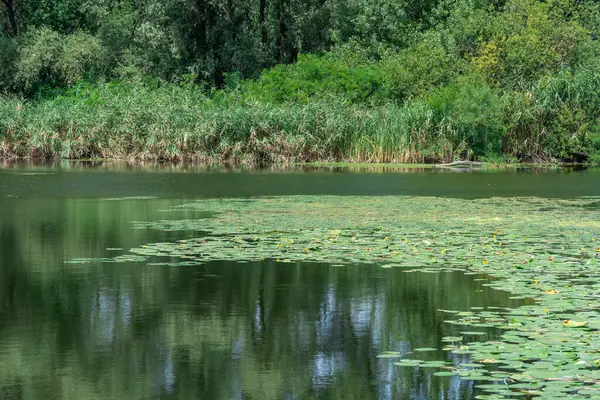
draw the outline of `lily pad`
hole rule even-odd
[[[434,376],[445,377],[453,376],[457,375],[457,373],[452,371],[439,371],[441,372],[436,372],[433,374]]]
[[[156,269],[162,266],[158,264],[199,263],[215,260],[258,261],[266,259],[290,262],[325,262],[338,265],[363,264],[367,268],[398,266],[414,273],[438,273],[457,269],[471,275],[485,275],[489,281],[477,285],[487,290],[501,290],[526,305],[512,309],[474,306],[468,311],[441,310],[449,332],[455,326],[462,327],[464,339],[443,340],[448,344],[470,342],[468,347],[448,346],[453,355],[468,355],[471,360],[488,360],[490,365],[519,378],[517,384],[543,380],[547,385],[539,389],[541,398],[555,398],[561,387],[576,398],[580,384],[594,385],[598,380],[598,332],[600,321],[597,306],[600,295],[599,245],[590,238],[600,236],[600,209],[590,206],[599,200],[590,198],[574,199],[511,198],[474,200],[425,197],[286,196],[271,198],[243,199],[204,199],[177,207],[178,211],[199,211],[212,217],[173,221],[165,220],[133,222],[132,228],[167,231],[203,232],[185,242],[148,243],[133,249],[125,255],[98,259],[82,258],[68,263],[152,263]],[[458,367],[468,373],[464,378],[494,379],[484,374],[474,375],[469,367]],[[570,379],[567,385],[554,384],[553,379]],[[402,365],[419,364],[416,360],[396,363]],[[493,328],[480,333],[476,328]],[[472,293],[476,298],[485,298],[479,293]]]

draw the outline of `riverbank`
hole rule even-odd
[[[431,95],[430,100],[416,100],[400,105],[392,103],[350,104],[340,100],[313,99],[306,102],[273,102],[256,99],[243,90],[226,90],[208,93],[193,85],[108,83],[91,85],[81,84],[54,95],[31,100],[5,97],[0,99],[0,158],[157,160],[166,161],[223,162],[260,164],[311,162],[384,163],[446,163],[459,159],[484,161],[494,164],[527,163],[600,162],[600,137],[594,129],[597,111],[581,90],[576,98],[570,95],[576,83],[599,83],[596,74],[594,80],[568,77],[571,86],[564,93],[560,79],[530,94],[525,103],[520,93],[505,94],[492,102],[487,94],[475,93],[488,90],[471,82],[456,88],[453,96]],[[590,95],[598,88],[585,85]]]
[[[25,19],[0,37],[0,92],[0,157],[10,158],[147,160],[262,164],[312,162],[393,163],[447,163],[457,160],[473,160],[499,164],[523,163],[600,162],[600,46],[598,25],[600,6],[594,2],[515,0],[499,2],[459,1],[430,4],[408,19],[413,6],[395,1],[389,4],[398,14],[388,20],[370,13],[379,7],[361,6],[352,11],[335,7],[327,19],[333,26],[299,16],[303,28],[294,32],[282,26],[282,14],[277,14],[272,31],[267,26],[266,8],[258,19],[245,11],[239,21],[231,9],[211,28],[190,27],[191,32],[205,32],[195,39],[179,31],[189,20],[181,21],[164,31],[177,18],[171,16],[152,29],[148,28],[158,20],[145,10],[129,10],[136,16],[115,18],[108,9],[96,23],[73,30],[62,24],[49,24],[70,14],[55,15],[45,22]],[[243,41],[238,43],[239,23],[249,17]],[[191,3],[186,11],[204,21],[205,10],[195,14]],[[358,21],[363,21],[343,35],[338,27],[354,25]],[[128,29],[115,28],[126,21],[137,21]],[[290,6],[288,11],[302,16],[305,11]],[[268,32],[286,31],[276,41]],[[367,30],[364,21],[378,21]],[[211,39],[210,32],[229,43]],[[221,29],[232,28],[230,39]],[[316,28],[306,30],[305,21]],[[222,10],[213,10],[215,18]]]

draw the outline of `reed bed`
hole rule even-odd
[[[494,104],[488,104],[476,97],[447,105],[444,96],[411,101],[404,105],[392,104],[367,105],[316,99],[306,103],[272,103],[241,96],[234,92],[208,96],[196,87],[130,85],[120,83],[76,86],[61,94],[47,98],[27,101],[18,98],[0,97],[0,158],[88,159],[94,158],[109,159],[265,163],[332,161],[388,163],[412,163],[445,162],[460,158],[494,157],[500,155],[526,161],[547,161],[564,159],[573,154],[592,154],[600,148],[598,131],[600,80],[597,74],[576,77],[561,76],[529,93],[516,92],[494,97]]]
[[[34,102],[5,98],[0,101],[0,157],[20,157],[77,159],[88,158],[108,158],[175,161],[180,160],[253,162],[259,163],[321,161],[420,162],[431,160],[448,160],[455,146],[436,131],[431,112],[423,105],[416,107],[383,106],[375,109],[360,106],[318,101],[307,104],[272,104],[263,102],[214,100],[198,94],[193,90],[169,87],[149,89],[141,87],[115,89],[107,85],[90,91]]]

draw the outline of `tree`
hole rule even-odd
[[[2,5],[2,10],[5,17],[4,26],[4,30],[8,35],[13,36],[17,36],[19,33],[19,28],[16,15],[19,3],[14,0],[0,0],[0,4]]]

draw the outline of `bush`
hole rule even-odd
[[[6,94],[14,88],[14,78],[16,71],[17,47],[16,39],[5,37],[0,34],[0,66],[2,66],[0,69],[0,94]]]
[[[242,87],[243,95],[248,98],[276,103],[291,102],[305,103],[313,99],[340,98],[351,103],[360,103],[377,98],[382,90],[383,78],[376,64],[370,63],[359,65],[350,65],[343,60],[332,57],[306,55],[301,57],[295,65],[280,65],[265,71],[257,81],[247,81]]]
[[[590,160],[591,162],[600,164],[600,126],[596,125],[594,130],[596,133],[592,136],[592,140],[594,148],[594,153],[591,155]]]
[[[371,57],[373,53],[367,51],[350,53],[352,46],[342,46],[326,56],[304,55],[294,65],[279,65],[264,72],[258,80],[244,83],[242,87],[246,96],[254,99],[278,103],[287,102],[296,102],[305,103],[314,99],[338,98],[354,104],[365,103],[383,103],[391,101],[401,103],[421,95],[432,89],[449,83],[459,75],[469,65],[458,57],[452,44],[445,41],[441,35],[430,34],[425,36],[416,45],[397,53],[386,51],[376,52],[384,59],[378,60]]]
[[[596,62],[579,71],[563,70],[526,92],[514,92],[509,95],[504,117],[504,121],[509,133],[505,150],[517,156],[550,160],[585,161],[598,151],[595,142],[599,132],[598,128],[600,120],[600,63]]]
[[[436,119],[444,130],[448,131],[448,135],[453,137],[453,142],[457,144],[457,148],[463,151],[465,157],[500,154],[502,150],[502,141],[505,134],[505,130],[502,121],[503,100],[499,94],[482,80],[480,76],[470,75],[459,79],[451,84],[444,87],[426,96],[426,100],[433,110]]]
[[[490,25],[494,27],[489,36],[483,39],[473,62],[477,69],[485,75],[489,81],[506,88],[517,88],[526,89],[541,78],[549,76],[563,68],[575,68],[594,55],[596,45],[588,31],[582,27],[576,19],[557,14],[556,9],[558,1],[542,2],[535,0],[513,0],[507,3],[504,12],[490,15]]]
[[[105,59],[104,54],[104,49],[97,38],[88,34],[80,32],[70,35],[62,35],[46,28],[42,28],[28,33],[24,39],[23,45],[18,52],[15,79],[17,85],[27,91],[34,91],[45,85],[56,87],[69,85],[85,78],[93,79],[103,74],[106,69],[103,63]]]
[[[96,37],[80,32],[71,35],[65,36],[59,57],[56,61],[56,71],[61,82],[65,85],[71,85],[80,80],[87,78],[94,79],[103,75],[106,70],[104,63],[106,59],[104,55],[105,50]]]
[[[397,54],[382,61],[382,66],[385,76],[385,83],[391,98],[401,103],[424,94],[430,90],[449,83],[456,78],[464,68],[465,64],[456,54],[452,45],[442,35],[434,34],[425,35],[421,41]]]
[[[17,63],[17,73],[15,77],[16,83],[26,89],[31,89],[39,86],[43,84],[57,85],[59,83],[55,71],[55,64],[59,57],[61,51],[62,39],[60,34],[48,29],[40,29],[28,33],[24,39],[22,47],[20,48]]]

